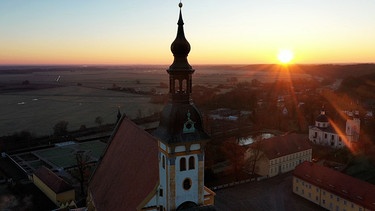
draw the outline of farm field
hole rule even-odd
[[[124,113],[131,118],[135,118],[140,109],[143,115],[148,115],[161,110],[162,105],[153,104],[149,103],[149,97],[140,95],[76,86],[68,86],[56,88],[22,92],[17,92],[9,94],[1,94],[0,109],[0,135],[10,135],[15,132],[26,130],[34,133],[38,135],[48,135],[53,133],[53,126],[60,121],[64,120],[68,122],[68,130],[78,130],[82,124],[87,127],[96,126],[95,118],[99,116],[103,118],[103,124],[115,123],[118,107]]]
[[[115,123],[118,108],[130,118],[134,118],[140,115],[145,116],[161,111],[164,105],[150,103],[150,96],[106,90],[115,86],[132,88],[138,91],[149,91],[153,89],[158,93],[167,93],[169,88],[161,88],[160,83],[168,84],[167,66],[149,67],[129,67],[125,69],[117,68],[111,69],[79,68],[75,69],[70,67],[69,70],[34,71],[19,73],[0,74],[0,137],[24,130],[30,131],[38,136],[43,135],[51,135],[55,124],[63,120],[68,122],[68,130],[78,130],[83,124],[87,127],[97,126],[94,119],[99,116],[103,118],[103,124]],[[214,86],[227,83],[227,79],[231,77],[237,77],[239,81],[249,81],[256,79],[263,81],[271,81],[281,77],[279,73],[263,71],[236,70],[229,66],[198,67],[193,75],[194,85]],[[31,85],[48,85],[47,87],[22,90],[22,84],[25,80]],[[293,77],[311,77],[305,74],[298,74]],[[10,88],[15,86],[19,90]]]

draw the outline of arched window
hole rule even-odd
[[[192,155],[189,159],[189,171],[191,169],[195,169],[195,159]]]
[[[186,79],[183,79],[182,84],[182,92],[186,93],[187,91],[187,83]]]
[[[179,93],[180,91],[180,85],[179,80],[175,79],[174,83],[175,91],[174,93]]]
[[[162,166],[164,170],[165,168],[165,157],[166,156],[162,155]]]
[[[180,171],[185,171],[186,169],[186,158],[181,158],[180,161]]]

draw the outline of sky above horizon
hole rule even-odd
[[[191,65],[198,64],[260,64],[277,63],[277,54],[280,49],[290,49],[294,54],[294,63],[375,63],[375,0],[290,0],[278,1],[218,0],[214,1],[184,0],[182,9],[186,37],[192,47],[188,58]],[[96,0],[35,0],[31,1],[21,0],[0,0],[0,65],[51,64],[171,64],[174,59],[169,47],[176,35],[179,9],[177,0],[110,0],[106,1]]]

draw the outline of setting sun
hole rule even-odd
[[[291,50],[287,49],[283,49],[279,50],[277,57],[280,62],[284,64],[288,64],[289,63],[293,60],[294,56],[293,52]]]

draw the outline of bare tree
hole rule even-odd
[[[54,135],[58,136],[62,136],[67,134],[67,130],[68,122],[66,121],[62,121],[58,122],[58,123],[54,125],[53,129],[54,131]]]
[[[257,136],[254,140],[254,141],[249,148],[250,153],[250,157],[246,160],[246,168],[249,169],[249,172],[252,176],[252,178],[255,174],[257,162],[260,158],[260,155],[262,147],[262,140],[263,140],[261,136]]]
[[[236,181],[240,180],[239,179],[240,174],[244,166],[244,157],[245,149],[244,147],[239,145],[237,141],[235,140],[230,139],[230,140],[225,141],[222,146],[222,150],[228,160],[230,161],[233,173]]]
[[[103,118],[101,116],[97,116],[95,119],[95,123],[98,124],[99,128],[101,126],[103,122]]]
[[[89,163],[91,159],[91,157],[87,152],[83,151],[77,151],[75,155],[77,168],[76,169],[76,170],[72,172],[72,176],[80,182],[81,194],[83,196],[85,196],[85,185],[90,175],[90,168]]]

